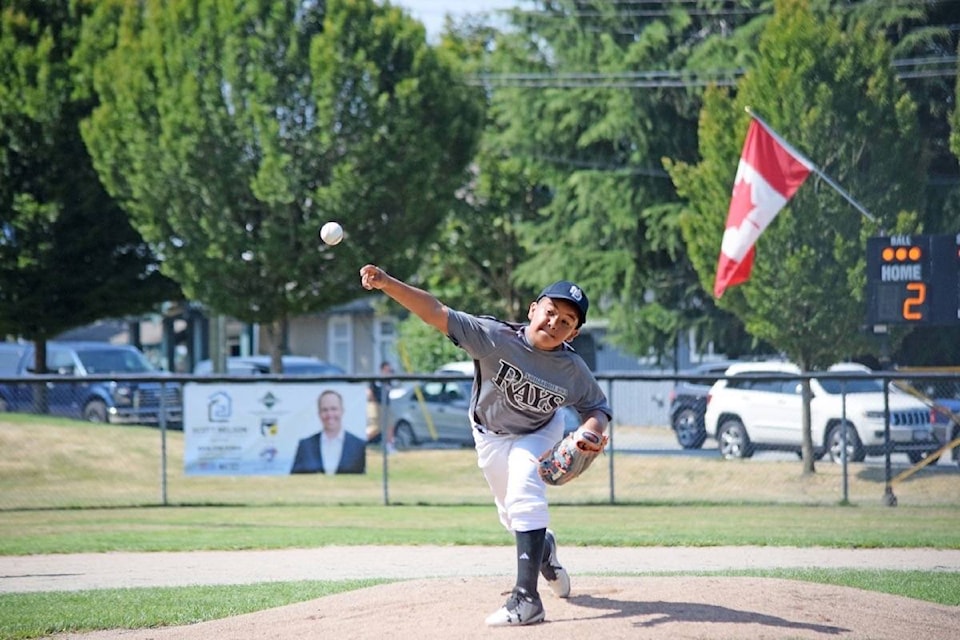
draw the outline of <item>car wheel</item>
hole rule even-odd
[[[93,400],[86,405],[83,412],[83,419],[89,422],[100,423],[107,422],[107,409],[105,403],[99,400]]]
[[[409,422],[402,420],[397,422],[394,428],[394,446],[399,450],[406,450],[416,445],[417,441],[414,434],[412,426]]]
[[[718,442],[718,448],[722,456],[726,459],[733,459],[748,458],[753,455],[753,448],[746,430],[743,424],[739,419],[734,418],[725,420],[718,430],[717,438]]]
[[[838,423],[832,427],[827,437],[827,448],[830,460],[835,463],[842,463],[843,439],[844,425]],[[847,422],[846,427],[847,448],[846,453],[848,462],[862,462],[866,456],[863,446],[854,426]]]
[[[685,408],[680,411],[674,419],[673,426],[678,443],[685,449],[700,449],[706,438],[706,433],[704,428],[701,424],[697,414],[692,408]]]

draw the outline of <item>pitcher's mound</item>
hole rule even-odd
[[[570,599],[556,599],[544,585],[542,592],[547,621],[530,627],[492,629],[485,626],[484,618],[502,605],[513,582],[510,578],[427,579],[382,585],[236,617],[179,627],[129,631],[105,631],[65,637],[87,640],[119,639],[128,640],[299,640],[303,638],[435,640],[464,640],[496,637],[529,639],[586,638],[621,639],[777,639],[826,638],[955,640],[960,623],[960,608],[856,589],[787,580],[728,577],[575,577]]]

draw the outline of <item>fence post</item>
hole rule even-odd
[[[378,418],[382,459],[382,481],[383,503],[385,507],[390,505],[389,491],[388,438],[387,430],[390,419],[389,391],[388,382],[392,386],[392,381],[382,380],[379,393],[381,397],[373,399],[378,403]],[[368,385],[374,381],[370,380]]]
[[[841,444],[842,482],[842,491],[843,495],[842,504],[846,505],[849,504],[848,477],[848,454],[847,450],[848,440],[848,428],[846,409],[846,399],[845,380],[840,380],[842,404],[841,411],[842,426],[841,435],[842,435]]]
[[[159,414],[158,418],[160,431],[161,441],[161,503],[164,507],[168,505],[167,464],[167,428],[166,415],[167,411],[166,404],[166,382],[160,381],[160,395]]]
[[[891,480],[892,473],[891,464],[891,448],[890,421],[889,396],[889,387],[887,377],[882,378],[884,401],[884,439],[885,475],[884,504],[887,506],[897,506],[897,499],[893,491]]]
[[[609,494],[610,504],[616,504],[615,493],[615,485],[614,460],[615,444],[614,435],[615,419],[611,418],[608,426],[609,430],[609,437],[610,441],[609,452],[610,457],[608,466],[609,484]],[[608,379],[608,403],[612,411],[613,403],[613,380]]]

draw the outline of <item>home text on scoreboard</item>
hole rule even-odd
[[[902,235],[870,238],[867,242],[867,323],[873,325],[893,324],[938,325],[960,324],[960,234],[945,235]]]

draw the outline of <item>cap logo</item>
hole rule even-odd
[[[575,285],[571,285],[570,290],[569,288],[569,293],[572,298],[578,302],[582,301],[583,295],[582,291],[579,287]]]

